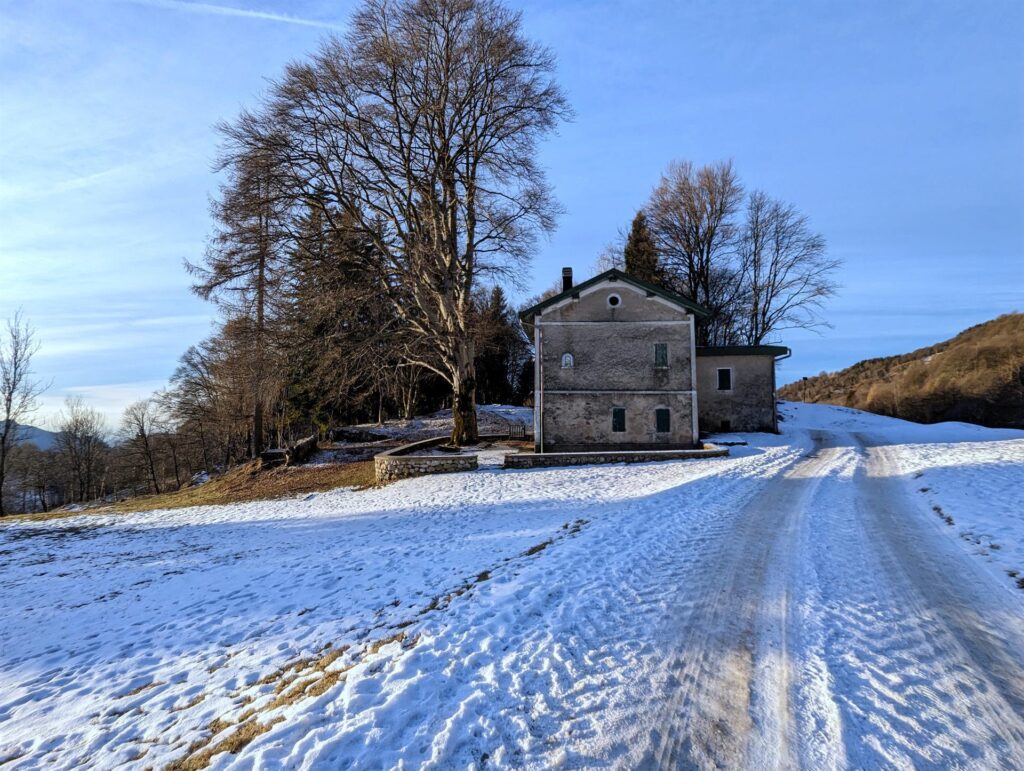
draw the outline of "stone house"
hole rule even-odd
[[[720,431],[776,431],[775,361],[790,354],[788,349],[780,346],[697,348],[695,330],[707,311],[692,300],[612,269],[574,286],[570,269],[563,270],[563,291],[524,311],[520,318],[536,349],[534,381],[534,433],[538,452],[671,449],[699,447],[699,434]]]

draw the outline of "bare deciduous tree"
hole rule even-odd
[[[151,399],[143,399],[128,406],[124,411],[121,429],[122,443],[126,452],[135,458],[137,463],[147,470],[150,484],[154,493],[161,493],[156,466],[156,451],[154,436],[158,429],[158,415],[155,404]]]
[[[671,288],[688,296],[708,309],[711,315],[698,328],[698,345],[729,344],[734,324],[730,317],[741,291],[741,283],[734,267],[738,230],[734,217],[742,204],[743,188],[731,162],[722,162],[698,168],[688,161],[671,163],[654,191],[646,208],[665,274],[664,280]]]
[[[36,409],[38,398],[46,387],[33,377],[32,360],[38,348],[33,329],[19,310],[6,323],[6,334],[0,341],[0,499],[0,517],[5,514],[3,498],[11,453],[18,440],[21,423]]]
[[[744,311],[741,329],[745,344],[760,345],[774,332],[794,328],[812,329],[826,324],[817,314],[824,300],[834,295],[837,287],[831,277],[841,261],[827,257],[825,240],[822,236],[811,231],[807,219],[792,206],[771,198],[763,192],[756,191],[750,195],[740,243],[740,255],[744,294]]]
[[[687,295],[706,307],[711,315],[698,326],[698,345],[759,345],[781,330],[796,328],[812,329],[824,325],[817,313],[825,299],[834,295],[837,286],[831,277],[841,261],[828,257],[824,237],[811,231],[807,218],[792,206],[773,199],[759,190],[748,195],[744,212],[744,190],[730,162],[722,162],[699,168],[688,162],[672,163],[652,194],[647,209],[663,269],[660,280],[670,288]]]
[[[70,479],[72,488],[67,496],[69,501],[86,501],[97,495],[101,487],[107,443],[104,439],[108,433],[106,423],[101,413],[87,406],[80,397],[69,397],[57,419],[57,451],[64,474]]]
[[[262,115],[245,114],[224,132],[239,155],[260,147],[275,147],[280,162],[292,175],[297,200],[316,204],[331,225],[342,215],[372,239],[381,262],[367,268],[379,270],[383,299],[390,301],[402,320],[436,355],[412,361],[444,378],[453,390],[454,442],[463,443],[476,439],[474,347],[470,321],[473,290],[482,275],[504,273],[527,258],[536,232],[552,229],[557,208],[536,158],[537,142],[570,113],[565,98],[552,79],[553,54],[523,37],[520,17],[493,0],[368,0],[354,16],[348,36],[329,40],[311,61],[290,65]]]

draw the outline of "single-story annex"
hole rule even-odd
[[[708,311],[689,299],[612,268],[574,287],[571,269],[565,268],[560,293],[524,311],[519,318],[535,344],[534,403],[534,433],[537,452],[569,452],[609,450],[683,449],[698,446],[700,434],[724,431],[777,431],[775,388],[775,362],[791,353],[783,346],[696,347],[695,328]]]

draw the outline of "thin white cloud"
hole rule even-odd
[[[40,398],[38,411],[29,418],[26,423],[51,430],[55,430],[57,417],[64,407],[66,397],[81,397],[87,406],[100,412],[106,421],[108,429],[117,429],[124,409],[131,403],[150,396],[158,390],[166,386],[166,382],[159,380],[135,381],[137,382],[71,386],[51,391]]]
[[[277,13],[198,2],[190,2],[186,0],[123,0],[134,4],[198,14],[226,16],[246,18],[334,30],[340,30],[345,29],[342,25],[323,21],[298,17],[287,14]]]

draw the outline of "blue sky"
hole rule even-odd
[[[825,309],[834,329],[785,336],[795,353],[780,370],[780,382],[929,344],[1004,312],[1024,309],[1024,25],[1023,2],[748,2],[531,2],[520,4],[528,34],[553,48],[576,118],[543,146],[543,160],[565,212],[555,236],[540,244],[524,296],[553,284],[562,265],[572,265],[581,278],[591,273],[598,253],[629,221],[672,158],[702,163],[731,157],[748,188],[760,188],[798,205],[844,263],[841,295]],[[200,258],[210,226],[206,206],[218,183],[210,169],[217,141],[211,125],[251,104],[287,61],[312,50],[322,36],[342,29],[355,2],[258,0],[194,3],[183,0],[0,0],[0,318],[22,306],[43,343],[36,362],[40,374],[53,380],[37,422],[52,414],[67,394],[80,394],[114,419],[124,405],[164,384],[184,348],[209,334],[213,309],[191,295],[182,262]]]

